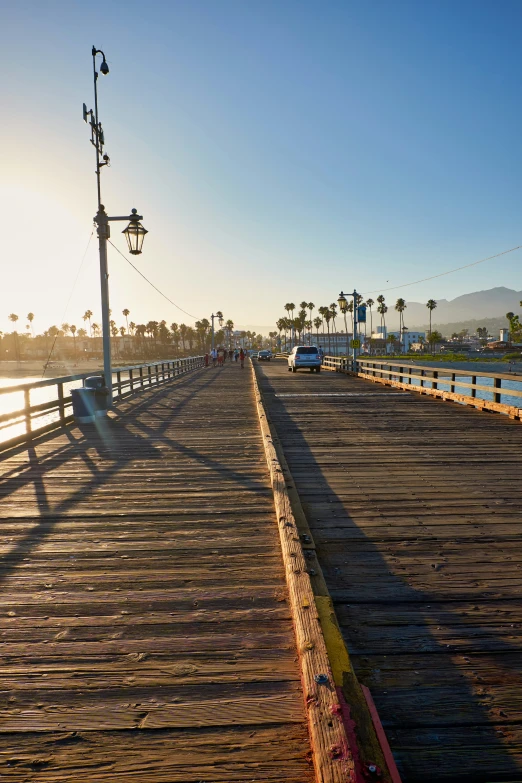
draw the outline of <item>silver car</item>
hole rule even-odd
[[[322,361],[319,350],[316,346],[296,346],[293,349],[288,358],[288,370],[294,372],[301,368],[308,368],[312,372],[320,372]]]

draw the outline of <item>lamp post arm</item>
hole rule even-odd
[[[132,214],[129,216],[106,216],[106,220],[110,222],[117,221],[126,221],[130,222],[135,221],[139,221],[143,220],[143,216],[136,214]]]

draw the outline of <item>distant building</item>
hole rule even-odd
[[[415,350],[412,345],[421,343],[426,340],[426,333],[417,331],[404,331],[401,338],[401,331],[388,331],[386,327],[378,327],[376,332],[372,333],[372,341],[387,341],[390,336],[395,337],[396,344],[401,344],[403,352],[408,352],[410,349]]]

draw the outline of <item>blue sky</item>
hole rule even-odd
[[[486,257],[520,243],[521,166],[520,43],[522,4],[517,0],[426,0],[422,1],[196,0],[106,2],[97,6],[73,0],[19,0],[2,7],[2,48],[5,66],[2,87],[4,153],[7,158],[0,187],[6,266],[0,328],[8,328],[7,313],[34,311],[37,331],[64,320],[82,325],[81,314],[91,308],[99,320],[96,244],[93,237],[72,296],[71,291],[88,239],[96,203],[93,154],[81,116],[82,101],[92,106],[91,44],[105,50],[112,72],[100,81],[100,113],[113,166],[103,174],[103,199],[110,214],[123,214],[136,206],[150,231],[138,266],[171,298],[199,319],[220,308],[239,325],[271,328],[287,301],[329,304],[343,290],[378,291]],[[415,301],[448,297],[499,285],[522,289],[521,252],[516,252],[499,260],[386,295],[390,304],[400,295]],[[111,304],[116,315],[126,306],[137,323],[152,319],[193,323],[144,284],[120,257],[111,252]],[[123,251],[124,243],[116,223],[112,238]]]

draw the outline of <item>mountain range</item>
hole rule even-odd
[[[475,292],[463,295],[451,300],[443,299],[437,300],[437,305],[432,314],[432,328],[440,327],[450,324],[454,325],[467,321],[479,321],[483,319],[500,319],[502,326],[509,326],[504,315],[510,311],[518,314],[521,308],[522,292],[504,287],[496,287],[488,290]],[[425,303],[407,301],[404,315],[405,323],[410,331],[419,330],[425,330],[429,324],[429,312]],[[395,299],[387,298],[387,304],[389,308],[386,319],[389,329],[397,329],[399,325],[398,313],[394,309]],[[374,306],[373,321],[375,327],[379,322],[379,317]]]

